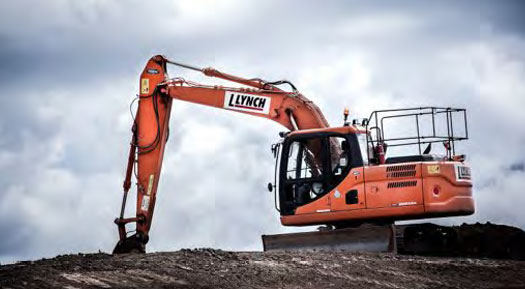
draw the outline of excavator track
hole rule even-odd
[[[399,225],[396,226],[397,249],[400,254],[414,255],[460,257],[525,260],[525,232],[519,228],[508,226],[489,223],[483,224],[478,223],[474,224],[463,224],[459,226],[441,226],[430,223],[423,223],[421,224]]]

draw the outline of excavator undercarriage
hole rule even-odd
[[[465,224],[453,226],[444,226],[430,223],[392,225],[382,224],[373,225],[369,224],[357,228],[333,229],[316,232],[269,235],[262,236],[264,251],[360,251],[387,252],[408,255],[416,255],[446,257],[457,257],[480,258],[525,260],[525,231],[515,227],[488,223]]]

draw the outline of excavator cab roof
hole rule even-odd
[[[305,134],[321,133],[325,133],[331,132],[343,134],[351,134],[366,133],[366,129],[365,127],[350,125],[349,126],[333,127],[324,128],[308,129],[293,131],[286,135],[288,137]]]

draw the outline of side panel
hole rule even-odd
[[[335,211],[324,213],[323,214],[315,213],[299,215],[293,215],[281,216],[281,223],[286,226],[299,226],[323,224],[341,222],[361,220],[365,222],[375,219],[401,220],[405,220],[425,217],[424,212],[424,205],[417,205],[415,206],[389,207],[385,208],[351,210]]]
[[[295,215],[310,214],[321,213],[319,214],[330,212],[330,205],[331,201],[330,194],[327,194],[322,197],[308,204],[297,207],[295,214]]]
[[[469,179],[460,179],[457,172],[458,166],[463,167],[469,167],[460,163],[446,162],[433,162],[431,163],[423,163],[423,168],[422,172],[424,181],[423,189],[425,200],[425,209],[427,213],[437,215],[469,215],[474,213],[474,201],[472,193],[472,181]]]
[[[297,208],[295,215],[310,214],[323,214],[336,211],[343,211],[361,209],[365,209],[365,194],[363,176],[363,167],[352,169],[343,181],[326,195],[318,200],[306,205]],[[353,198],[354,193],[357,195]],[[358,202],[354,202],[355,199]]]
[[[410,206],[422,205],[424,202],[422,191],[421,164],[417,163],[410,163],[398,165],[384,165],[365,168],[365,176],[366,206],[369,209],[380,208]]]
[[[474,213],[474,200],[472,194],[472,183],[470,179],[460,179],[456,171],[465,166],[464,164],[451,162],[427,162],[423,163],[410,163],[395,165],[385,165],[365,168],[364,173],[365,184],[351,181],[353,169],[344,182],[337,187],[347,186],[357,188],[362,185],[366,188],[365,198],[366,207],[357,206],[353,207],[345,206],[340,198],[334,198],[335,190],[330,193],[331,211],[326,213],[304,212],[300,215],[281,216],[281,224],[288,226],[297,226],[323,224],[356,220],[371,220],[376,219],[405,220],[438,217],[469,215]],[[360,194],[357,199],[362,199]],[[436,186],[439,190],[435,191]]]
[[[365,208],[366,204],[365,197],[365,190],[363,174],[363,167],[352,169],[346,177],[335,189],[330,192],[331,198],[331,211],[339,211],[361,209]]]

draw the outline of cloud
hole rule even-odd
[[[525,163],[523,162],[519,162],[515,163],[512,163],[510,166],[510,171],[523,172],[525,172]]]
[[[350,106],[351,117],[367,117],[372,110],[393,107],[436,105],[466,107],[469,113],[470,140],[460,148],[468,155],[474,171],[477,212],[473,217],[443,219],[439,222],[489,221],[506,223],[524,227],[525,216],[518,206],[525,201],[522,193],[525,134],[520,126],[523,121],[525,40],[516,12],[521,3],[515,2],[501,6],[488,1],[444,1],[421,4],[405,1],[383,3],[366,1],[322,2],[286,1],[257,3],[249,1],[158,1],[155,5],[142,1],[121,2],[93,1],[74,2],[56,0],[45,4],[28,1],[5,2],[0,10],[0,86],[3,92],[0,102],[0,215],[3,238],[0,242],[0,258],[2,262],[82,251],[111,250],[117,238],[116,226],[112,222],[119,212],[121,189],[130,135],[129,103],[138,90],[138,76],[148,58],[158,53],[199,66],[212,66],[233,74],[275,80],[285,78],[294,82],[305,95],[319,105],[332,125],[341,125],[343,107]],[[170,139],[167,147],[149,248],[153,250],[173,250],[184,247],[217,247],[225,249],[261,249],[260,234],[299,230],[280,226],[272,194],[266,190],[267,182],[272,181],[274,162],[269,149],[283,127],[264,120],[176,101],[173,105]],[[221,82],[170,66],[170,74],[205,83]],[[133,196],[128,206],[128,215],[133,213]]]

